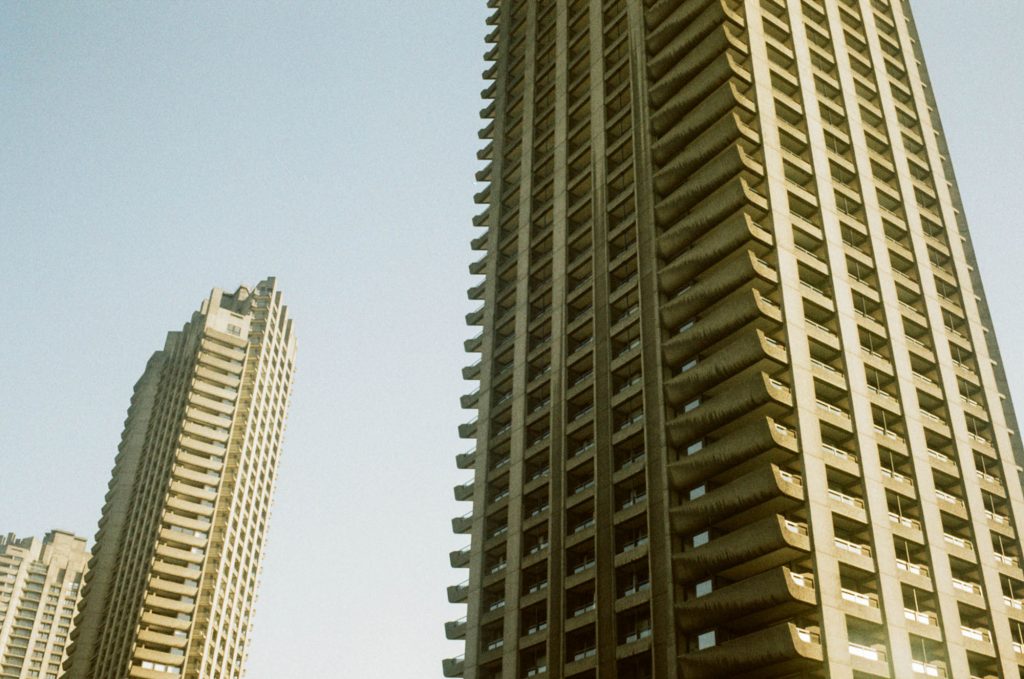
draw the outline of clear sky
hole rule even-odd
[[[476,359],[462,352],[469,285],[475,190],[485,9],[483,0],[390,0],[287,3],[0,2],[0,272],[6,281],[0,336],[0,531],[39,535],[54,526],[93,536],[133,383],[167,331],[179,327],[213,286],[230,288],[276,274],[291,308],[299,341],[298,367],[249,664],[249,679],[352,676],[408,679],[440,676],[440,658],[462,650],[444,639],[443,622],[465,613],[445,600],[445,587],[466,577],[449,567],[447,552],[468,542],[450,532],[450,518],[470,508],[453,500],[450,487],[470,477],[454,467],[454,456],[468,448],[455,429],[473,415],[460,410],[457,397],[475,387],[461,380],[460,367]],[[1024,306],[1019,301],[1024,244],[1017,215],[1024,156],[1022,79],[1024,4],[1014,0],[917,0],[915,10],[1016,400],[1024,405]]]

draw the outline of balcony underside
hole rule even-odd
[[[797,441],[794,435],[778,429],[770,418],[761,418],[733,431],[696,452],[670,464],[668,470],[670,483],[677,491],[685,491],[701,481],[716,477],[733,478],[770,462],[779,462],[790,459],[797,451]]]
[[[684,500],[681,504],[670,509],[670,522],[673,530],[684,535],[691,534],[708,527],[730,530],[771,515],[782,513],[803,503],[803,487],[783,476],[777,466],[769,464],[736,479],[724,486],[719,487],[692,501]]]
[[[730,295],[688,327],[682,330],[663,343],[662,349],[665,361],[671,365],[680,365],[699,353],[706,350],[744,328],[758,328],[762,329],[777,328],[782,319],[779,312],[765,303],[758,290],[744,287]],[[667,328],[671,331],[676,328]]]
[[[770,516],[710,541],[702,546],[673,555],[673,571],[676,576],[687,582],[693,582],[703,578],[715,575],[738,580],[793,561],[808,552],[810,548],[809,538],[806,534],[788,528],[781,516]]]
[[[688,445],[694,441],[716,432],[720,435],[735,428],[752,419],[781,414],[792,409],[792,397],[787,389],[783,389],[771,383],[765,374],[757,373],[736,382],[726,395],[721,395],[703,402],[697,407],[674,418],[667,423],[667,435],[672,446]]]
[[[816,596],[813,587],[798,586],[794,581],[788,568],[779,567],[717,590],[705,596],[684,601],[676,606],[676,625],[687,635],[713,627],[730,630],[735,633],[746,633],[795,616],[807,611],[816,605]]]

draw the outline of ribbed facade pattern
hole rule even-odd
[[[469,270],[485,279],[468,292],[483,305],[466,319],[483,330],[465,346],[483,357],[463,373],[481,387],[462,401],[479,416],[459,429],[476,446],[456,459],[474,477],[454,492],[473,507],[452,525],[472,541],[450,559],[470,577],[447,591],[452,603],[467,603],[467,618],[447,624],[448,638],[465,640],[466,656],[444,661],[445,676],[490,679],[546,675],[569,678],[860,677],[1018,677],[1024,660],[1024,584],[1019,537],[1024,517],[1014,416],[908,3],[898,0],[491,0],[483,159],[478,261]]]
[[[164,349],[153,355],[135,389],[101,519],[72,644],[67,676],[95,679],[242,677],[294,365],[295,340],[290,319],[273,278],[231,294],[216,289],[180,332],[170,332]]]

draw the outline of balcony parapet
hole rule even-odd
[[[659,250],[669,263],[659,271],[659,288],[667,294],[672,294],[703,271],[720,263],[732,253],[744,247],[761,249],[771,247],[773,240],[769,232],[753,221],[750,215],[741,212],[727,220],[706,236],[689,247],[667,239],[659,240]]]
[[[676,490],[683,492],[703,480],[729,472],[733,476],[749,471],[749,467],[763,464],[764,457],[777,462],[793,457],[799,449],[795,432],[775,423],[771,418],[762,418],[731,432],[702,449],[684,457],[668,466],[669,481]]]
[[[451,551],[449,555],[450,559],[450,564],[452,568],[461,568],[468,567],[470,558],[470,547],[468,546],[462,549]]]
[[[809,551],[810,545],[806,525],[789,521],[776,514],[754,522],[725,535],[716,538],[697,548],[687,550],[673,556],[674,573],[689,583],[711,575],[722,575],[729,578],[743,578],[786,563]]]
[[[778,344],[770,342],[761,330],[755,330],[730,343],[727,351],[717,351],[687,370],[671,378],[665,382],[666,399],[678,408],[711,388],[754,370],[770,370],[787,364],[785,348]]]
[[[453,491],[455,499],[458,501],[467,501],[472,499],[474,488],[474,484],[473,480],[468,481],[468,482],[455,486]]]
[[[733,631],[750,631],[798,614],[817,603],[813,581],[809,575],[794,575],[788,567],[783,566],[724,587],[704,596],[679,603],[676,607],[676,620],[681,630],[688,634],[725,624]]]
[[[459,434],[460,438],[467,439],[477,438],[478,423],[477,419],[473,421],[459,425]]]
[[[648,51],[653,54],[658,53],[685,29],[706,31],[708,26],[713,26],[721,22],[724,15],[718,7],[718,3],[710,0],[697,1],[699,2],[685,3],[664,2],[656,3],[645,12],[645,21],[649,34],[647,42]]]
[[[745,677],[803,676],[812,667],[819,666],[822,659],[822,649],[817,630],[799,628],[790,622],[778,625],[731,640],[710,648],[680,655],[680,667],[689,679],[715,679],[741,674]]]
[[[444,677],[449,678],[461,677],[464,676],[464,656],[460,656],[455,658],[447,658],[442,661],[442,668]]]
[[[677,326],[707,308],[718,303],[742,286],[751,286],[765,291],[775,287],[779,281],[776,271],[752,252],[748,250],[744,255],[734,258],[678,292],[661,306],[662,323],[669,327]]]
[[[454,533],[459,534],[465,534],[471,532],[473,519],[472,512],[470,512],[465,515],[458,517],[454,517],[452,520],[452,528]]]
[[[676,334],[663,343],[663,356],[670,365],[682,365],[686,360],[729,336],[745,326],[750,326],[764,329],[775,328],[781,321],[781,310],[761,295],[756,289],[746,288],[735,292],[695,321],[671,330],[677,330]]]
[[[445,630],[446,638],[450,640],[461,640],[465,638],[467,627],[467,621],[466,616],[458,620],[445,622]]]
[[[658,223],[667,224],[674,222],[689,211],[709,194],[724,186],[734,182],[741,173],[763,178],[765,168],[753,158],[745,153],[739,145],[734,145],[721,152],[707,163],[691,174],[680,174],[662,175],[666,182],[671,178],[680,183],[654,207]]]
[[[786,386],[771,379],[765,373],[756,373],[736,381],[730,388],[728,396],[719,395],[702,402],[699,406],[674,418],[667,423],[667,435],[672,445],[679,446],[688,444],[718,430],[734,428],[745,419],[780,413],[792,407],[792,394]]]
[[[455,585],[448,586],[447,591],[448,601],[453,604],[464,603],[468,600],[468,582],[469,581]]]
[[[742,476],[723,486],[718,487],[695,500],[685,501],[670,509],[670,522],[673,530],[684,535],[695,533],[702,528],[712,526],[727,530],[733,530],[745,524],[771,514],[780,513],[803,501],[804,491],[800,477],[783,471],[772,463]]]

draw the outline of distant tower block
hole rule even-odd
[[[135,389],[101,519],[66,670],[68,679],[142,679],[242,677],[294,367],[295,339],[292,324],[272,277],[249,289],[242,287],[232,294],[216,288],[180,332],[169,332],[164,349],[153,355]]]
[[[0,677],[7,679],[57,679],[67,655],[66,651],[82,581],[90,555],[86,548],[86,540],[64,531],[53,530],[42,539],[0,535]]]

